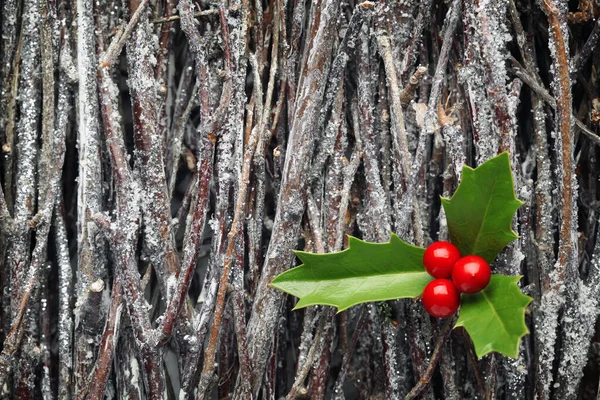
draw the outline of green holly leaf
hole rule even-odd
[[[480,256],[491,263],[505,246],[518,237],[511,227],[513,217],[517,209],[524,203],[515,197],[514,187],[508,153],[504,152],[473,169],[467,166],[463,167],[461,182],[453,196],[449,199],[442,199],[447,221],[451,242],[457,246],[463,255],[472,254]]]
[[[413,298],[419,296],[427,284],[433,279],[424,269],[422,260],[424,249],[407,244],[392,233],[389,243],[369,243],[350,236],[348,249],[337,253],[319,254],[297,251],[296,254],[303,264],[281,274],[271,282],[271,286],[293,295],[300,299],[294,309],[319,304],[335,306],[340,312],[358,303],[381,301],[402,298]]]
[[[521,338],[529,332],[525,322],[525,310],[532,299],[521,292],[517,284],[521,277],[500,275],[494,274],[488,286],[483,290],[474,294],[463,294],[461,298],[460,315],[455,327],[462,326],[467,330],[474,344],[476,353],[479,358],[493,351],[498,352],[510,357],[517,358]]]

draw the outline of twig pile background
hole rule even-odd
[[[599,50],[600,10],[594,1],[412,0],[374,2],[277,0],[254,1],[130,0],[2,0],[0,58],[0,231],[0,396],[7,399],[198,398],[399,398],[422,391],[421,398],[593,399],[598,387],[600,347],[595,331],[600,293],[600,242],[598,238]],[[337,315],[329,306],[290,312],[295,300],[267,286],[272,278],[295,264],[292,248],[321,253],[344,249],[346,233],[383,243],[392,232],[420,247],[448,236],[438,199],[455,191],[462,164],[474,166],[504,150],[510,151],[518,197],[525,201],[514,226],[520,237],[492,265],[496,272],[523,276],[524,290],[534,298],[527,320],[532,335],[524,337],[519,360],[490,355],[478,362],[465,333],[428,317],[418,302],[402,301],[357,306]]]

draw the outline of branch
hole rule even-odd
[[[195,18],[197,18],[211,16],[215,15],[219,13],[219,9],[208,9],[210,10],[206,10],[197,12],[190,14]],[[169,16],[171,17],[160,18],[153,21],[153,24],[159,24],[176,21],[180,20],[182,18],[179,16]]]
[[[557,105],[556,101],[549,92],[538,83],[537,83],[535,78],[531,77],[520,65],[516,59],[510,58],[514,65],[513,70],[514,74],[525,83],[549,105],[551,106],[553,110],[557,110]],[[572,115],[576,127],[597,145],[600,145],[600,137],[593,132],[579,119],[576,116]]]
[[[336,381],[334,385],[334,399],[339,400],[343,399],[342,392],[343,394],[343,385],[345,382],[352,357],[355,351],[359,336],[362,332],[365,322],[365,305],[361,304],[356,318],[357,320],[356,327],[353,333],[350,345],[344,353],[340,370]]]
[[[397,73],[391,50],[391,45],[389,36],[382,32],[377,32],[376,37],[380,54],[383,59],[390,94],[391,102],[390,106],[393,126],[394,130],[393,135],[394,151],[396,160],[399,160],[401,176],[404,181],[404,190],[410,198],[412,209],[415,245],[424,245],[424,236],[420,212],[420,207],[416,195],[415,188],[407,182],[411,179],[411,169],[412,157],[408,147],[408,141],[405,124],[404,117],[400,100],[401,93],[397,77]]]
[[[251,392],[251,378],[252,362],[248,353],[247,342],[246,323],[245,316],[246,312],[244,302],[244,248],[243,244],[244,236],[240,230],[237,238],[236,267],[233,273],[233,304],[234,322],[240,368],[241,386],[241,392],[244,399],[249,399],[252,397]]]
[[[10,330],[5,339],[3,345],[3,349],[0,355],[0,387],[4,387],[5,383],[13,364],[15,361],[14,357],[21,345],[22,338],[27,326],[29,319],[24,319],[24,316],[30,312],[31,308],[30,300],[34,292],[37,288],[40,282],[39,275],[42,268],[46,261],[46,256],[48,237],[50,226],[46,222],[38,231],[36,243],[32,253],[32,262],[29,268],[27,277],[22,288],[18,293],[19,297],[16,302],[16,312]]]
[[[600,38],[600,18],[598,18],[595,23],[593,29],[583,47],[572,60],[570,64],[570,68],[571,78],[574,78],[576,75],[585,64],[593,52]]]
[[[15,233],[15,224],[13,219],[11,216],[7,206],[3,190],[0,184],[0,226],[2,233],[6,235],[10,235]]]
[[[306,396],[307,392],[302,386],[316,358],[317,350],[320,346],[325,324],[325,318],[321,318],[317,330],[313,339],[312,344],[300,371],[297,374],[291,389],[286,398],[286,400],[293,400],[302,395],[302,397]]]
[[[90,291],[89,287],[106,273],[105,241],[96,237],[96,226],[91,223],[90,216],[102,210],[104,196],[102,183],[101,137],[100,133],[97,76],[96,37],[95,31],[93,1],[87,0],[77,0],[77,74],[78,78],[77,139],[78,150],[77,219],[77,272],[78,282],[75,295],[78,300],[75,305],[74,314],[80,316],[82,323],[75,325],[73,372],[74,384],[72,396],[76,396],[87,384],[86,380],[93,366],[93,359],[87,358],[88,351],[96,352],[96,346],[100,337],[105,311],[100,293]]]
[[[555,95],[561,143],[561,150],[560,159],[562,175],[561,200],[561,220],[559,233],[560,239],[558,256],[559,260],[558,270],[559,274],[559,282],[565,281],[566,276],[570,275],[573,279],[577,276],[576,265],[576,250],[573,244],[572,234],[573,230],[573,186],[572,182],[573,176],[573,141],[571,129],[572,108],[571,85],[569,71],[568,55],[559,17],[559,12],[552,0],[543,0],[542,3],[546,13],[554,42],[556,55],[555,62],[558,89]]]
[[[70,301],[73,294],[73,272],[71,268],[71,261],[69,255],[69,249],[66,228],[64,218],[64,204],[62,200],[57,201],[54,223],[56,257],[59,270],[58,277],[59,281],[58,342],[58,365],[59,373],[58,392],[59,398],[71,398],[72,390],[72,378],[71,376],[73,367],[71,354],[72,350],[73,336],[73,318],[71,310]]]
[[[366,218],[370,221],[368,232],[365,232],[366,240],[381,242],[387,241],[389,237],[391,217],[386,211],[387,205],[385,201],[386,197],[380,178],[381,174],[379,164],[379,139],[374,127],[374,117],[372,105],[375,99],[371,76],[369,40],[371,30],[368,25],[363,24],[357,43],[356,61],[358,73],[357,80],[358,80],[356,96],[358,105],[358,128],[361,130],[354,133],[361,136],[363,152],[362,162],[363,160],[366,189],[365,198],[363,202]]]
[[[14,202],[12,191],[14,177],[13,172],[15,153],[15,138],[16,106],[18,99],[18,92],[21,70],[21,61],[24,36],[21,31],[19,38],[14,57],[11,64],[12,76],[12,80],[9,73],[2,77],[4,84],[11,89],[6,91],[5,95],[7,99],[2,98],[1,101],[6,103],[6,115],[5,119],[6,123],[5,127],[0,128],[0,133],[3,128],[4,137],[1,138],[6,141],[2,145],[2,154],[6,158],[3,164],[4,168],[4,181],[7,192],[2,194],[0,202],[6,202],[10,210],[13,210]],[[2,217],[9,214],[2,209],[7,207],[0,204],[0,226],[4,225]],[[17,7],[15,6],[13,10],[15,21],[17,18]],[[3,24],[3,28],[10,28],[10,24]],[[13,33],[16,35],[16,26]],[[7,19],[11,16],[7,14]],[[4,69],[4,63],[1,68]]]
[[[99,351],[94,368],[89,378],[89,390],[79,393],[78,400],[90,399],[91,400],[102,400],[104,396],[106,384],[110,373],[117,341],[119,334],[119,323],[121,318],[122,306],[122,288],[119,282],[114,282],[111,295],[111,304],[105,326],[104,331],[99,347]]]
[[[432,377],[436,366],[442,354],[443,347],[454,325],[456,317],[452,317],[446,321],[438,336],[434,350],[432,354],[427,368],[417,383],[406,396],[404,400],[410,400],[415,399],[428,384]]]
[[[149,0],[142,0],[127,24],[124,28],[119,26],[117,33],[108,48],[100,58],[99,63],[99,68],[104,69],[111,69],[115,63],[122,50],[142,16],[146,7],[149,3]]]
[[[409,79],[407,85],[400,94],[400,101],[403,107],[408,106],[413,99],[419,84],[421,80],[427,72],[427,67],[419,66],[417,69]]]

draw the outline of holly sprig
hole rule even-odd
[[[271,282],[271,286],[300,298],[294,309],[320,304],[334,306],[339,312],[359,303],[405,298],[417,298],[434,278],[428,274],[423,265],[423,256],[425,249],[410,245],[392,233],[388,243],[371,243],[349,236],[349,247],[344,251],[326,254],[317,254],[295,251],[302,264],[279,275]],[[517,209],[523,204],[515,195],[509,156],[505,152],[485,162],[475,169],[463,166],[461,183],[451,198],[442,200],[451,242],[459,249],[462,255],[475,255],[481,257],[493,267],[493,261],[504,247],[518,237],[512,229],[512,220]],[[493,351],[517,358],[520,339],[529,332],[525,323],[525,310],[532,299],[521,292],[517,283],[521,277],[492,274],[489,284],[481,291],[472,294],[462,293],[460,300],[460,315],[454,327],[462,327],[469,333],[479,358]]]

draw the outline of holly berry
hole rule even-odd
[[[491,272],[489,264],[481,257],[474,255],[468,255],[458,260],[455,265],[452,272],[452,280],[458,291],[465,293],[475,293],[480,291],[487,286],[491,278]]]
[[[423,260],[424,265],[428,273],[435,278],[450,278],[454,265],[461,257],[460,252],[456,246],[449,242],[439,241],[428,246],[424,253]]]
[[[426,286],[422,295],[422,304],[427,312],[434,317],[443,318],[450,316],[456,312],[460,303],[460,299],[459,294],[454,285],[449,279],[435,279]]]

